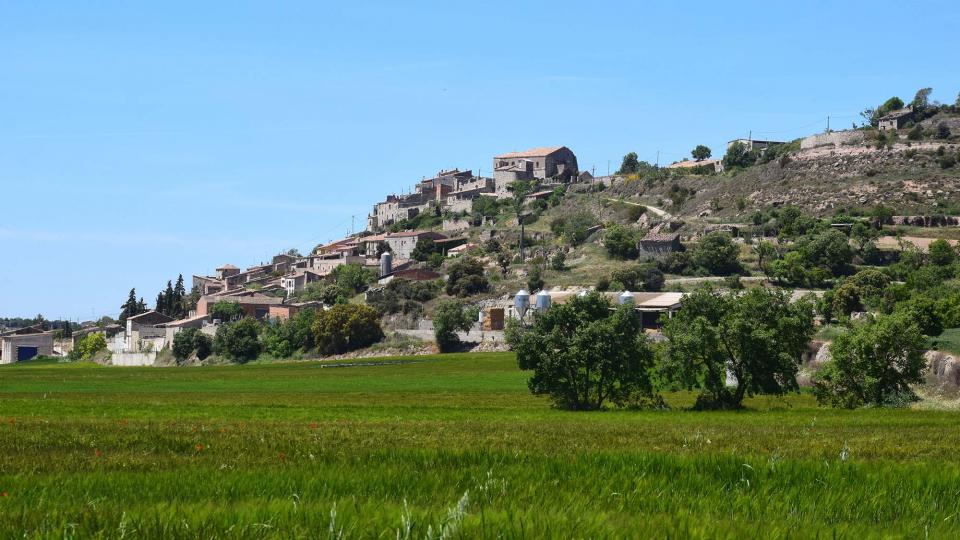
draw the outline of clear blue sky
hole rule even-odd
[[[935,99],[952,102],[960,89],[960,9],[955,2],[714,2],[177,2],[0,2],[0,315],[82,318],[117,313],[131,286],[150,303],[169,278],[211,272],[218,264],[252,265],[289,246],[304,250],[346,232],[354,215],[360,229],[372,204],[389,192],[407,190],[420,178],[447,167],[489,170],[492,154],[534,146],[569,145],[583,168],[603,173],[630,150],[651,161],[661,149],[661,163],[681,158],[700,142],[720,153],[726,140],[742,136],[792,138],[823,129],[826,115],[837,117],[834,127],[848,127],[858,111],[896,94],[908,101],[919,86],[933,86]]]

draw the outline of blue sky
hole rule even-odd
[[[960,89],[960,8],[953,2],[793,2],[788,6],[773,2],[237,2],[0,2],[0,315],[83,318],[116,313],[132,286],[150,303],[169,278],[211,272],[218,264],[252,265],[289,246],[303,250],[347,232],[353,215],[360,229],[372,204],[387,193],[407,190],[421,177],[452,166],[489,172],[493,154],[535,146],[568,145],[578,156],[581,167],[603,173],[629,151],[666,163],[684,157],[701,142],[720,152],[727,140],[753,133],[755,138],[792,138],[824,129],[826,115],[834,115],[834,127],[848,127],[860,110],[897,94],[907,101],[920,86],[933,86],[935,99],[952,102]]]

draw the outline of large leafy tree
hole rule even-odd
[[[526,197],[533,192],[534,184],[528,180],[516,180],[509,185],[507,189],[511,192],[512,196],[510,201],[513,212],[516,216],[520,227],[519,251],[521,262],[524,260],[525,223],[524,221],[523,210],[526,203]]]
[[[438,306],[433,318],[433,323],[435,340],[441,352],[447,352],[455,349],[460,342],[457,331],[469,331],[476,319],[475,310],[467,309],[462,302],[455,300],[447,300]]]
[[[798,389],[796,377],[802,355],[814,331],[812,306],[806,299],[792,303],[789,292],[755,288],[741,294],[731,293],[720,294],[706,284],[684,298],[679,311],[665,323],[663,330],[669,341],[668,353],[664,365],[665,374],[674,381],[688,388],[700,388],[702,392],[697,402],[697,408],[740,408],[745,396],[757,394],[779,395]],[[733,377],[734,386],[727,386],[727,374]]]
[[[697,161],[702,161],[711,157],[712,153],[711,149],[706,146],[701,144],[696,146],[691,152],[692,157]]]
[[[236,322],[221,325],[217,330],[213,342],[213,350],[217,355],[239,363],[245,363],[256,358],[260,353],[262,349],[258,336],[261,328],[259,323],[252,318],[246,317]]]
[[[537,316],[533,327],[528,329],[514,323],[508,328],[507,339],[517,356],[519,368],[534,372],[527,384],[533,394],[549,396],[557,408],[577,410],[602,409],[607,402],[620,406],[640,404],[654,397],[650,376],[654,355],[643,334],[639,319],[631,306],[623,306],[613,312],[608,299],[596,292],[583,297],[576,297],[564,304],[555,306]]]
[[[920,329],[909,317],[902,316],[883,316],[873,321],[857,325],[849,332],[838,336],[830,346],[830,359],[817,374],[815,381],[815,393],[819,403],[839,407],[852,408],[868,405],[899,405],[916,398],[909,385],[923,382],[926,363],[923,355],[925,348],[925,339]]]
[[[623,158],[618,174],[623,175],[639,173],[640,163],[636,152],[628,152]]]
[[[703,236],[692,251],[691,256],[692,261],[695,265],[704,269],[714,275],[726,275],[739,272],[741,268],[738,258],[739,248],[732,240],[729,234],[721,232],[714,232]]]

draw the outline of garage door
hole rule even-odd
[[[20,346],[22,347],[17,347],[17,361],[27,360],[37,356],[38,352],[38,347],[24,347]]]

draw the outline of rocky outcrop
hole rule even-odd
[[[927,370],[926,381],[930,389],[945,394],[954,394],[960,391],[960,359],[948,353],[941,351],[928,351],[925,355],[927,362]]]

